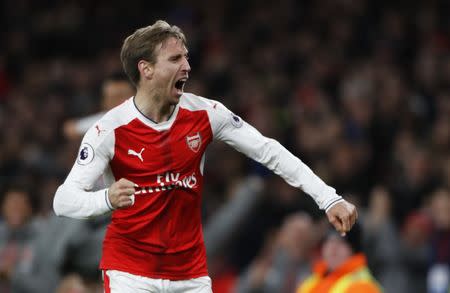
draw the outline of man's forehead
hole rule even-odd
[[[155,52],[158,54],[166,52],[171,52],[182,51],[183,53],[187,53],[188,51],[183,41],[180,39],[173,37],[169,37],[155,47]]]

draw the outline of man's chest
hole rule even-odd
[[[144,124],[138,120],[132,122],[128,125],[115,130],[114,156],[111,162],[111,168],[115,178],[139,178],[146,177],[146,182],[150,176],[156,179],[160,176],[168,174],[175,174],[172,176],[186,176],[199,169],[203,154],[207,146],[212,140],[212,134],[210,125],[205,115],[198,115],[178,118],[168,130],[158,131]]]

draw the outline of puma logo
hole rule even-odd
[[[101,132],[105,132],[105,130],[101,129],[100,129],[99,125],[96,125],[95,128],[97,131],[98,136],[100,136]]]
[[[146,148],[142,148],[140,152],[138,153],[135,151],[131,149],[128,150],[128,155],[130,155],[137,156],[141,161],[142,163],[143,161],[142,153],[145,149]]]

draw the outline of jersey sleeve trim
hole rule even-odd
[[[326,204],[326,206],[324,208],[325,211],[328,212],[330,208],[334,206],[336,204],[340,202],[342,202],[345,200],[340,196],[339,196],[334,199],[332,199],[330,203]]]
[[[107,205],[110,210],[111,211],[115,210],[114,209],[110,201],[109,196],[109,189],[105,189],[104,195],[105,199],[105,201]]]

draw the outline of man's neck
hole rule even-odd
[[[168,120],[173,112],[176,105],[171,105],[167,100],[155,94],[149,94],[138,90],[135,96],[134,101],[136,106],[140,112],[150,119],[156,123],[160,123]]]

